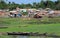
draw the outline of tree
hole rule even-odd
[[[46,0],[45,3],[46,8],[50,8],[54,9],[55,7],[55,3],[54,2],[50,0]]]
[[[0,9],[8,8],[7,7],[7,5],[5,1],[4,0],[0,0]]]
[[[41,0],[40,6],[41,8],[45,8],[46,7],[45,4],[44,0]]]
[[[37,7],[37,3],[35,2],[34,1],[33,6],[32,8],[36,8]]]
[[[31,8],[33,6],[30,4],[26,4],[27,9],[28,8]]]
[[[56,10],[60,10],[60,0],[58,0],[55,2]]]
[[[47,8],[56,9],[60,10],[60,0],[58,0],[54,2],[50,0],[45,0],[47,1],[42,0],[38,3],[34,2],[33,4],[17,4],[14,2],[11,3],[10,1],[7,5],[6,1],[8,0],[0,0],[0,9],[8,9],[8,8],[13,10],[14,9],[17,7],[24,8],[37,8],[35,9],[42,8]]]
[[[5,0],[0,0],[0,2],[3,1]]]

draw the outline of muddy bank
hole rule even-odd
[[[52,34],[44,33],[40,34],[39,32],[0,32],[0,35],[17,35],[28,36],[41,36],[52,37],[60,37],[60,36],[56,35],[57,34]]]
[[[41,34],[37,32],[33,33],[34,32],[7,32],[8,35],[17,35],[28,36],[42,36],[53,37],[60,37],[60,36],[52,34],[44,33]]]

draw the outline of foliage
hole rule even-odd
[[[23,12],[22,15],[27,15],[29,13],[27,12]]]
[[[37,3],[35,2],[31,4],[30,3],[26,4],[17,4],[14,2],[10,3],[12,2],[7,3],[4,1],[0,1],[0,9],[8,9],[12,10],[16,8],[16,7],[23,8],[37,8],[35,9],[42,8],[49,8],[53,9],[60,10],[60,1],[58,0],[54,2],[50,0],[48,1],[41,0],[41,2]]]
[[[44,33],[47,32],[47,33],[56,33],[57,35],[60,35],[60,18],[54,18],[52,19],[52,18],[48,19],[45,18],[42,20],[41,19],[35,19],[34,18],[29,20],[28,18],[0,18],[0,27],[3,24],[3,26],[8,26],[8,28],[5,29],[0,29],[0,32],[39,32],[39,33]],[[49,24],[48,22],[52,22],[52,23]],[[45,24],[45,22],[47,23]],[[42,22],[42,23],[41,23]],[[54,22],[54,23],[53,22]],[[56,23],[55,23],[56,22]]]

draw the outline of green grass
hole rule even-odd
[[[40,20],[42,19],[34,19],[34,18],[29,20],[25,18],[24,19],[22,18],[0,18],[0,26],[8,26],[8,28],[4,29],[0,29],[0,32],[33,32],[46,33],[44,32],[50,33],[54,33],[58,35],[60,35],[60,23],[59,25],[60,21],[59,19],[60,19],[60,18],[53,18],[54,19],[50,18],[52,19],[47,19],[47,18]]]

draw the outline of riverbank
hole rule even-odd
[[[60,18],[52,18],[48,19],[46,18],[42,20],[43,19],[36,19],[32,18],[34,19],[28,18],[29,19],[25,18],[0,18],[0,26],[2,27],[3,26],[7,26],[9,28],[0,28],[0,32],[34,32],[45,33],[46,32],[50,34],[54,34],[53,33],[57,35],[60,35]]]
[[[6,33],[0,32],[0,38],[18,38],[16,37],[21,38],[24,37],[23,38],[27,37],[30,38],[34,37],[32,38],[36,37],[35,38],[39,37],[40,38],[40,37],[43,38],[41,37],[46,38],[60,38],[60,36],[58,35],[45,33],[41,34],[37,32],[36,33],[30,32],[4,32]],[[21,36],[22,36],[22,37],[21,37]]]

